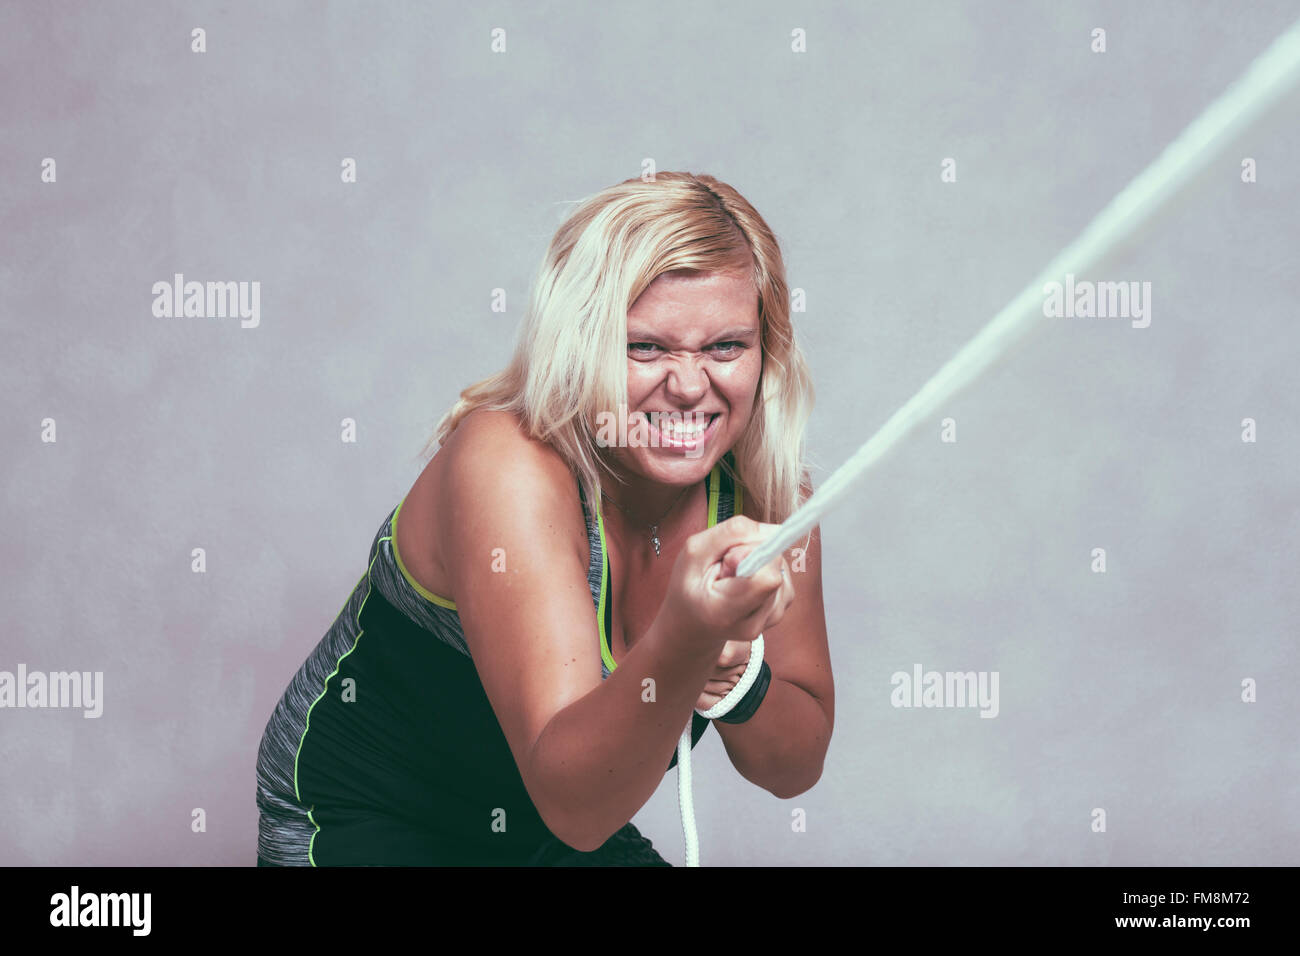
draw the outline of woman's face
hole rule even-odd
[[[650,436],[637,447],[618,447],[616,455],[625,468],[652,481],[676,486],[700,482],[745,431],[752,413],[762,367],[758,296],[752,278],[728,274],[694,275],[663,274],[646,289],[629,310],[627,343],[629,446],[633,435]]]

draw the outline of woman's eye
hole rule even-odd
[[[736,357],[744,348],[744,343],[737,341],[727,341],[709,346],[709,350],[722,357]],[[661,348],[653,343],[643,342],[635,342],[627,344],[629,354],[644,357],[652,356]]]

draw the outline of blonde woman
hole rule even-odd
[[[266,726],[257,763],[258,865],[668,865],[630,822],[676,762],[675,745],[690,720],[693,745],[712,723],[696,713],[718,702],[743,674],[753,638],[764,634],[766,670],[733,712],[713,722],[738,773],[782,799],[805,792],[819,779],[833,726],[833,685],[822,599],[819,532],[751,577],[735,578],[738,561],[811,492],[801,454],[814,391],[792,332],[782,258],[774,235],[753,207],[731,187],[703,174],[659,173],[654,181],[628,180],[583,201],[552,238],[508,367],[463,392],[426,447],[437,451],[374,537],[366,570],[337,619],[292,680]]]

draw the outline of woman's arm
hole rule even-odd
[[[796,594],[780,623],[764,632],[764,657],[772,672],[770,688],[753,716],[741,725],[714,721],[733,766],[748,780],[785,800],[809,790],[820,778],[834,723],[834,691],[822,589],[820,528],[813,527],[802,558],[792,549],[785,552]],[[812,494],[812,486],[805,480],[803,500]]]
[[[571,837],[561,840],[584,852],[597,849],[640,810],[658,788],[684,728],[691,719],[694,703],[719,651],[721,644],[683,642],[664,628],[658,618],[647,633],[635,643],[614,672],[587,695],[558,711],[533,744],[529,773],[541,792],[553,796],[552,813],[564,823]],[[643,678],[654,677],[654,700],[645,700]]]
[[[437,520],[440,548],[471,655],[527,790],[547,826],[565,843],[583,852],[597,849],[641,808],[662,782],[664,771],[723,644],[739,630],[717,626],[724,616],[702,621],[663,610],[607,679],[601,680],[598,630],[588,585],[576,482],[553,448],[524,438],[506,413],[478,412],[466,419],[439,453],[450,452],[442,482]],[[781,576],[770,569],[747,582],[724,581],[722,589],[747,607],[770,605]],[[718,555],[755,526],[712,529],[708,540],[717,542]],[[698,567],[704,561],[701,544],[693,537],[684,548],[685,566]],[[654,679],[653,700],[647,700],[645,678]],[[494,556],[505,559],[505,571],[493,571]]]

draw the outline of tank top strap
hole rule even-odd
[[[735,479],[735,460],[732,452],[728,450],[709,477],[710,483],[714,474],[719,475],[716,512],[710,500],[710,524],[719,523],[737,514],[742,513],[743,505],[743,487]],[[709,494],[712,500],[712,487]]]
[[[588,505],[580,479],[578,483],[578,492],[587,531],[590,557],[587,572],[587,580],[594,605],[599,613],[604,581],[604,555],[602,538],[595,510]]]

